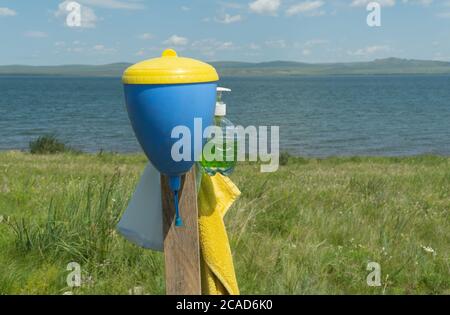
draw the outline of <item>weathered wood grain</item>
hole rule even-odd
[[[179,200],[179,207],[181,216],[183,220],[183,227],[175,227],[175,213],[173,195],[169,187],[168,178],[161,174],[164,237],[165,270],[166,282],[166,293],[169,295],[201,295],[200,257],[199,248],[198,223],[198,214],[196,190],[195,175],[194,168],[183,177]]]

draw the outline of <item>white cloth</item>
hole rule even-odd
[[[132,198],[117,227],[118,231],[129,241],[141,247],[158,251],[163,251],[163,233],[162,210],[161,189],[160,174],[150,162],[145,169],[140,181]]]

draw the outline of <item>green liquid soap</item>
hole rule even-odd
[[[213,176],[217,173],[227,176],[231,175],[234,170],[237,163],[237,151],[238,147],[236,139],[226,137],[226,127],[223,126],[232,126],[232,123],[226,119],[221,117],[216,117],[216,125],[221,126],[224,136],[221,143],[213,145],[211,152],[215,156],[218,151],[219,153],[220,159],[216,160],[208,161],[204,155],[202,157],[201,165],[203,169],[208,175]]]
[[[238,148],[237,137],[232,135],[227,136],[227,130],[234,127],[233,123],[224,117],[226,113],[226,106],[221,99],[221,92],[230,92],[231,90],[223,88],[218,88],[218,100],[216,104],[216,113],[214,121],[216,126],[221,128],[223,137],[220,142],[216,139],[216,144],[212,143],[211,153],[216,157],[216,153],[220,158],[211,160],[212,159],[207,160],[204,154],[202,156],[202,160],[200,163],[203,171],[212,176],[218,173],[228,177],[234,170],[237,163],[237,154]],[[209,138],[207,142],[212,141]]]

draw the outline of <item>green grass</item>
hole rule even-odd
[[[240,164],[232,178],[243,194],[227,215],[226,220],[241,293],[249,294],[450,294],[450,158],[429,156],[405,158],[331,158],[323,160],[288,157],[288,163],[275,173],[261,174],[257,164]],[[61,294],[71,289],[66,286],[67,264],[77,262],[82,266],[83,286],[74,290],[76,294],[127,294],[133,287],[142,287],[146,294],[164,294],[163,254],[141,249],[127,242],[115,232],[114,228],[133,191],[146,162],[143,155],[88,154],[33,155],[17,152],[0,153],[0,269],[0,294]],[[382,287],[370,287],[366,284],[367,264],[372,261],[380,263],[382,270]]]

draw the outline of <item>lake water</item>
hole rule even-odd
[[[233,92],[225,97],[228,105],[228,116],[235,124],[248,125],[280,125],[280,144],[282,149],[297,155],[323,157],[327,156],[372,155],[412,155],[428,153],[450,155],[450,76],[327,76],[319,77],[223,78],[220,85],[231,88]],[[117,78],[8,77],[0,77],[0,150],[27,149],[29,141],[43,134],[55,134],[69,144],[84,151],[95,152],[101,150],[124,152],[141,151],[129,123],[125,107],[121,81]]]

